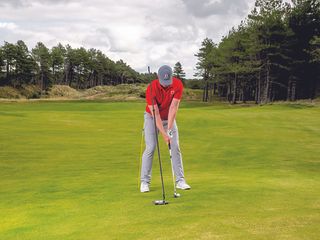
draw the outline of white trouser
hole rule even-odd
[[[142,156],[141,177],[141,182],[150,183],[151,179],[152,164],[154,153],[156,149],[156,136],[155,132],[154,121],[152,115],[146,112],[144,114],[144,132],[146,148]],[[182,157],[179,145],[179,140],[178,129],[175,120],[172,129],[173,133],[173,137],[170,142],[171,144],[172,157],[173,167],[177,182],[184,179],[184,173],[182,161]],[[165,129],[167,132],[167,127],[168,121],[162,121]]]

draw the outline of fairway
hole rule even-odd
[[[150,193],[140,194],[138,187],[138,174],[141,132],[145,105],[141,102],[54,102],[37,101],[16,103],[0,103],[0,238],[5,240],[22,239],[26,240],[51,239],[75,240],[82,239],[220,239],[291,239],[320,239],[320,107],[294,104],[283,104],[245,107],[224,105],[206,105],[198,103],[183,103],[177,117],[186,178],[192,189],[188,191],[178,191],[182,198],[174,199],[169,155],[161,137],[160,144],[168,206],[153,206],[152,201],[161,198],[161,189],[158,160],[154,159],[151,189]]]

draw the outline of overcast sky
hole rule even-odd
[[[5,40],[14,43],[18,40],[23,40],[31,49],[39,41],[43,42],[47,47],[52,47],[58,43],[69,44],[73,47],[95,48],[100,50],[113,60],[122,59],[137,71],[146,73],[148,64],[152,71],[156,71],[163,64],[174,66],[175,62],[180,61],[187,74],[187,78],[192,78],[197,59],[194,55],[198,51],[202,41],[206,37],[212,38],[214,42],[218,43],[223,35],[226,35],[230,28],[239,24],[253,8],[254,0],[115,0],[89,0],[0,0],[0,36],[1,46]]]

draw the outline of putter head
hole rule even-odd
[[[174,193],[174,198],[179,198],[181,195],[178,193]]]
[[[156,200],[152,202],[155,204],[153,205],[164,205],[168,204],[168,202],[164,200]]]

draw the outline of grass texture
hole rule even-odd
[[[169,155],[164,142],[160,139],[161,156],[163,161],[165,185],[169,204],[165,206],[153,206],[152,201],[161,198],[161,190],[158,161],[154,159],[151,192],[143,194],[138,191],[138,174],[141,132],[145,104],[137,102],[97,102],[93,101],[53,102],[40,102],[0,103],[0,239],[48,240],[55,239],[209,239],[291,239],[320,239],[320,106],[307,106],[299,104],[285,104],[261,106],[248,106],[210,105],[194,103],[183,103],[177,117],[186,178],[192,189],[188,191],[180,191],[182,198],[174,199]]]

